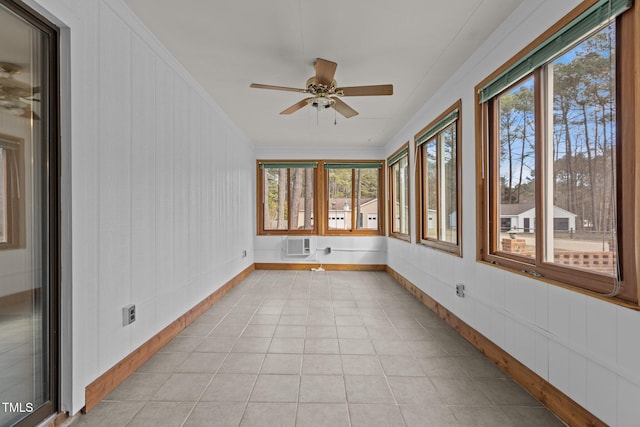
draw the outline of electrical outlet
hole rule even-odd
[[[136,320],[136,312],[135,305],[131,304],[126,306],[122,308],[123,322],[123,326],[126,326],[132,323]]]
[[[460,283],[459,283],[457,284],[456,285],[456,295],[461,298],[463,298],[465,295],[464,289],[465,290],[464,284]]]
[[[331,252],[331,247],[327,247],[325,250],[326,255],[327,254],[330,254]]]

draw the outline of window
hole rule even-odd
[[[313,234],[317,230],[314,219],[315,209],[315,187],[317,162],[258,162],[258,186],[260,190],[258,196],[258,226],[259,234]]]
[[[418,227],[420,242],[425,245],[461,256],[461,244],[460,240],[461,232],[461,170],[460,166],[461,148],[459,143],[460,133],[460,117],[461,101],[458,101],[435,120],[418,133],[415,138],[416,144],[418,179],[417,191],[418,211]]]
[[[23,142],[18,139],[6,136],[0,135],[0,249],[12,249],[21,246],[21,238],[24,234],[24,218],[21,219],[24,215],[23,195],[24,191],[23,180],[24,182],[24,163],[22,152],[22,148]]]
[[[626,110],[637,111],[638,107],[630,65],[622,61],[638,59],[633,42],[635,11],[623,14],[632,2],[613,0],[585,2],[562,20],[567,25],[552,28],[540,38],[531,50],[525,51],[478,86],[478,129],[482,129],[478,146],[479,168],[478,178],[482,185],[482,197],[478,197],[481,228],[478,241],[480,258],[502,266],[600,293],[637,302],[636,265],[632,257],[638,250],[637,239],[624,237],[627,232],[637,231],[632,219],[638,217],[634,207],[639,197],[632,176],[638,165],[634,115],[620,114]]]
[[[382,162],[325,162],[324,166],[327,194],[327,211],[326,232],[330,234],[380,234],[382,226],[381,204]]]
[[[381,194],[384,194],[382,161],[327,162],[323,161],[259,161],[257,163],[257,233],[261,235],[320,234],[348,234],[377,235],[382,233],[383,225],[383,213],[381,209]]]
[[[409,148],[407,143],[387,159],[389,182],[389,196],[390,204],[389,209],[390,215],[389,224],[390,236],[410,241],[409,214]]]

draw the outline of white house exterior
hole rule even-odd
[[[502,204],[500,207],[500,213],[501,223],[500,227],[501,231],[515,230],[519,232],[533,233],[535,229],[535,205],[532,203],[522,203],[520,204]],[[578,215],[554,205],[553,209],[554,227],[554,231],[569,231],[576,230],[576,216]]]

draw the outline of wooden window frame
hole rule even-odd
[[[637,307],[639,294],[638,275],[640,268],[640,212],[640,135],[637,128],[640,124],[640,78],[638,71],[640,56],[640,11],[637,4],[616,18],[616,104],[616,148],[617,216],[618,258],[620,265],[619,292],[613,296],[609,295],[616,280],[594,273],[544,262],[538,252],[535,262],[528,262],[496,251],[491,233],[496,219],[496,202],[491,200],[492,187],[497,182],[490,182],[490,177],[497,175],[491,169],[491,149],[495,144],[491,131],[497,127],[497,119],[492,106],[495,97],[481,104],[479,93],[480,89],[596,3],[596,0],[585,0],[501,67],[476,86],[475,112],[476,148],[476,212],[478,221],[477,238],[477,261],[490,263],[510,271],[532,275],[546,282],[558,285],[627,306]],[[540,106],[540,91],[538,87],[536,98],[536,108]],[[541,126],[536,126],[536,133],[543,131]],[[535,121],[541,120],[541,114],[537,114]],[[542,192],[538,190],[536,198],[541,197]],[[535,222],[541,222],[542,218],[537,218]],[[539,67],[534,73],[540,73]]]
[[[387,228],[388,226],[389,237],[397,238],[404,241],[411,242],[411,223],[410,214],[407,220],[407,233],[405,233],[394,231],[395,205],[395,175],[393,172],[393,168],[398,165],[401,159],[406,157],[407,161],[407,174],[405,178],[408,196],[410,195],[411,190],[410,186],[411,166],[409,155],[409,143],[408,141],[387,158],[388,194],[388,211],[389,215]],[[407,152],[395,160],[394,159],[397,155],[405,150]],[[406,200],[409,205],[409,213],[411,208],[410,200]]]
[[[385,171],[384,164],[384,160],[328,160],[319,162],[319,168],[322,174],[321,181],[323,183],[321,193],[323,202],[322,205],[322,221],[320,231],[320,235],[375,236],[380,236],[385,235],[384,200]],[[378,210],[377,229],[359,229],[353,228],[349,230],[330,229],[328,224],[329,200],[327,163],[380,163],[378,179],[378,194],[377,198]],[[352,205],[354,207],[351,211],[351,224],[355,224],[355,187],[355,169],[352,169]]]
[[[417,240],[421,245],[462,257],[462,143],[462,101],[458,100],[441,114],[416,134],[414,138],[414,144],[416,156],[416,172],[415,176],[416,200],[416,220]],[[458,117],[455,121],[456,137],[456,177],[457,243],[448,242],[440,239],[428,237],[426,228],[427,214],[427,200],[425,184],[425,176],[426,172],[424,150],[428,142],[419,145],[418,140],[430,129],[456,110],[458,111]],[[440,186],[438,182],[438,200],[440,200]],[[432,137],[437,138],[442,131],[440,131]]]
[[[24,194],[25,187],[24,186],[25,175],[24,170],[24,141],[23,139],[0,133],[0,146],[7,150],[11,150],[12,154],[4,159],[5,163],[4,174],[6,204],[3,209],[6,209],[7,232],[6,241],[0,243],[0,250],[8,250],[21,248],[25,247],[26,221],[25,215]]]
[[[318,171],[318,167],[314,168],[313,173],[314,182],[313,185],[314,192],[313,203],[313,229],[304,229],[290,230],[291,213],[290,181],[292,168],[287,168],[287,211],[290,215],[287,219],[287,229],[279,230],[264,228],[264,187],[263,170],[260,164],[264,162],[271,163],[289,163],[293,164],[303,162],[309,162],[309,161],[279,160],[256,160],[257,194],[257,235],[314,235],[318,234],[318,180],[319,176]]]

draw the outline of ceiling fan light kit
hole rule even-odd
[[[285,91],[289,91],[309,94],[313,96],[304,99],[282,111],[280,114],[290,115],[308,105],[318,108],[333,108],[339,113],[346,118],[353,117],[359,113],[339,98],[349,96],[368,96],[393,95],[393,88],[392,84],[366,86],[338,87],[336,80],[334,80],[334,75],[337,67],[337,63],[320,58],[316,58],[315,67],[316,75],[308,79],[306,83],[306,89],[267,85],[255,83],[251,83],[250,87],[255,88]]]
[[[5,62],[0,62],[0,109],[10,114],[21,117],[38,120],[39,116],[33,112],[32,103],[39,100],[33,98],[34,94],[38,92],[38,89],[32,87],[28,84],[14,78],[14,75],[22,73],[22,67],[16,64]]]

